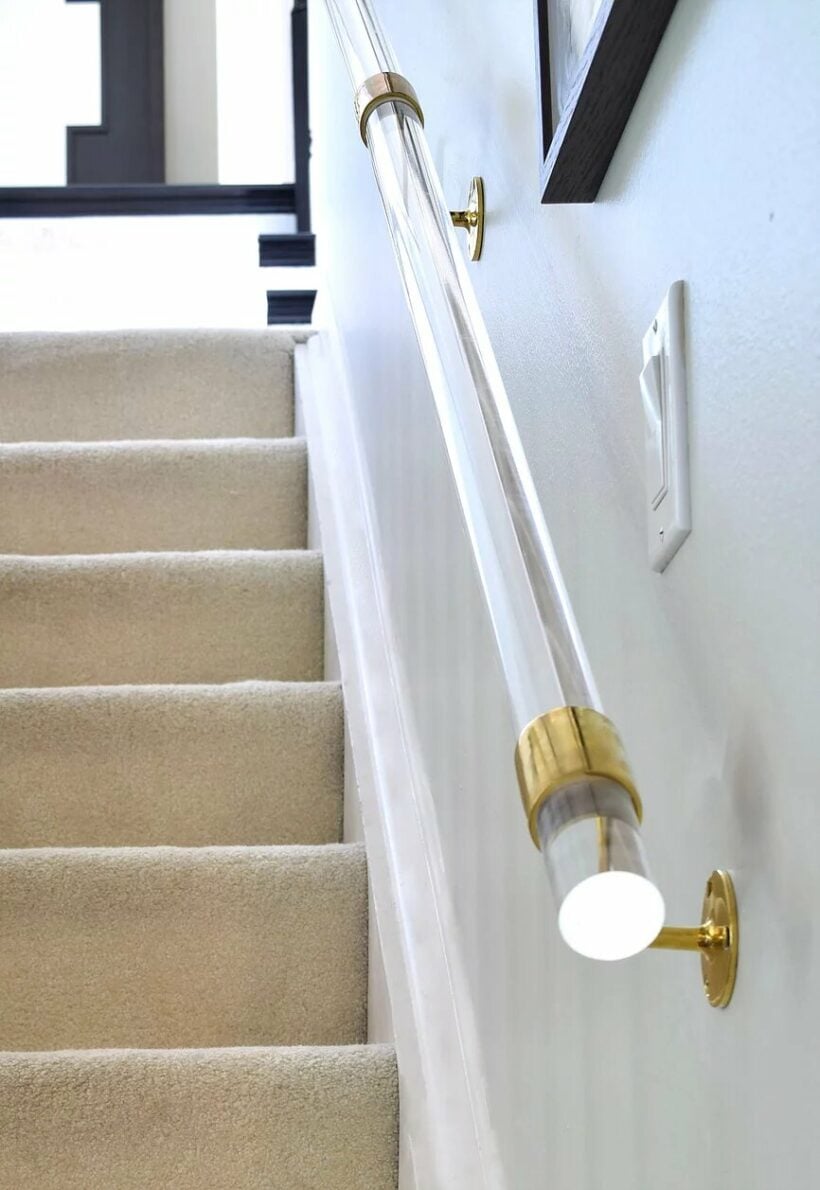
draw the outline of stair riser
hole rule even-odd
[[[264,680],[320,680],[323,676],[323,599],[321,559],[312,553],[121,555],[90,558],[0,560],[0,687],[16,687],[178,682],[226,682],[252,678]]]
[[[293,339],[287,334],[261,330],[242,332],[195,331],[187,332],[115,332],[88,334],[0,335],[0,442],[109,441],[125,439],[288,437],[293,431]]]
[[[0,554],[83,554],[134,551],[236,549],[300,549],[306,546],[306,454],[303,443],[282,441],[274,444],[235,443],[213,444],[153,444],[143,447],[113,443],[98,447],[0,447]]]
[[[5,847],[260,844],[316,844],[340,842],[343,784],[343,715],[340,689],[334,685],[245,683],[225,686],[76,688],[55,690],[0,691],[0,737],[3,759],[0,769],[0,839]]]
[[[166,1186],[179,1190],[237,1190],[263,1187],[267,1190],[396,1190],[398,1149],[398,1090],[394,1054],[388,1047],[372,1046],[351,1049],[217,1050],[0,1055],[0,1185],[41,1190],[138,1190]]]
[[[353,845],[315,848],[122,848],[103,851],[76,849],[0,851],[0,985],[3,1007],[0,1017],[0,1050],[48,1050],[131,1047],[165,1048],[240,1045],[346,1045],[365,1041],[367,964],[367,882],[363,850]]]

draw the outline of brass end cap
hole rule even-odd
[[[642,818],[642,805],[616,728],[608,718],[590,707],[559,707],[538,717],[524,728],[517,743],[515,757],[520,792],[531,835],[536,846],[540,849],[537,827],[538,813],[545,800],[569,784],[594,776],[613,780],[624,788],[632,799],[639,822]]]
[[[413,87],[405,77],[395,72],[381,72],[368,77],[357,90],[354,102],[355,113],[363,143],[367,145],[366,125],[369,117],[376,108],[386,103],[401,103],[411,108],[423,126],[424,122],[423,110]]]

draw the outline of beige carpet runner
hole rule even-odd
[[[362,847],[342,843],[343,721],[340,689],[324,679],[322,557],[306,549],[306,451],[293,434],[292,340],[273,331],[0,336],[0,1188],[19,1190],[396,1190],[397,1086],[393,1049],[367,1044],[367,872]]]

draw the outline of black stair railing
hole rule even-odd
[[[293,79],[293,118],[296,216],[298,232],[305,233],[311,230],[309,165],[310,155],[310,140],[308,94],[308,23],[307,0],[295,0],[291,15],[291,36]]]
[[[270,185],[169,185],[162,181],[161,147],[164,141],[162,91],[163,32],[157,0],[99,0],[106,19],[102,20],[104,117],[101,126],[67,130],[69,182],[66,186],[24,186],[0,187],[0,218],[105,215],[295,213],[298,233],[310,233],[308,74],[308,17],[306,0],[295,0],[291,15],[293,86],[294,182]],[[151,81],[150,102],[143,95],[139,102],[121,85],[123,74],[122,54],[134,43],[134,28],[139,31],[140,74]],[[86,160],[92,148],[97,157]]]

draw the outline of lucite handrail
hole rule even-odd
[[[366,139],[406,295],[439,418],[500,655],[514,717],[519,730],[550,708],[563,704],[600,709],[600,702],[497,364],[419,117],[405,102],[385,102],[367,118]],[[368,0],[326,0],[326,6],[356,94],[365,81],[382,72],[399,73],[397,65]]]

